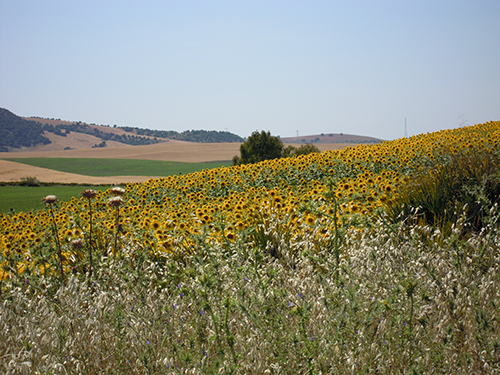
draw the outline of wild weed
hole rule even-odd
[[[64,281],[64,268],[63,263],[64,259],[63,258],[61,246],[59,238],[59,233],[56,219],[54,215],[53,205],[57,202],[57,197],[53,195],[49,195],[45,197],[44,196],[43,201],[48,205],[48,210],[52,220],[53,235],[55,239],[58,256],[59,260],[60,272],[60,277],[61,285]]]
[[[342,245],[350,257],[340,257],[338,267],[335,254],[323,251],[314,258],[300,255],[317,249],[313,234],[298,241],[277,241],[278,252],[294,254],[294,267],[254,246],[248,237],[230,243],[229,249],[217,242],[194,242],[199,250],[181,260],[145,257],[138,263],[135,245],[124,242],[121,257],[109,262],[102,258],[91,287],[76,275],[69,277],[53,296],[37,286],[52,284],[50,275],[21,286],[13,283],[4,285],[0,318],[0,351],[2,355],[1,372],[61,373],[192,373],[196,374],[235,373],[261,374],[268,373],[500,373],[500,322],[497,311],[500,304],[500,254],[498,242],[499,226],[489,225],[480,233],[462,239],[460,223],[453,227],[449,236],[429,226],[412,225],[400,232],[401,223],[390,229],[381,224],[368,229],[352,229],[346,232]],[[321,262],[323,272],[319,272],[314,262]],[[274,218],[268,224],[270,229],[277,226]]]
[[[87,199],[88,205],[89,225],[87,246],[88,248],[89,268],[88,275],[88,279],[89,287],[91,282],[93,271],[93,230],[93,216],[92,203],[92,199],[96,197],[97,193],[96,191],[91,189],[87,189],[82,192],[82,197]]]

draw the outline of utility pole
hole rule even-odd
[[[407,124],[407,120],[405,117],[405,124],[404,137],[407,138],[408,138]]]

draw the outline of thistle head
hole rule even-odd
[[[54,195],[48,195],[42,198],[44,202],[48,204],[52,204],[56,202],[59,199]]]
[[[81,193],[82,197],[83,197],[87,199],[91,199],[97,196],[97,191],[89,189],[86,189],[88,190],[85,190]]]
[[[75,249],[79,249],[83,247],[84,243],[82,239],[76,239],[71,242],[72,247]]]
[[[123,201],[122,197],[118,196],[114,196],[116,197],[109,198],[107,204],[113,207],[119,207],[123,202]]]
[[[112,194],[116,196],[121,196],[125,194],[125,190],[123,188],[119,187],[114,187],[110,189],[111,194]]]

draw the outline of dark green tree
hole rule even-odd
[[[283,143],[278,137],[272,136],[269,131],[260,131],[262,132],[255,131],[251,135],[240,147],[240,157],[236,156],[233,159],[233,165],[256,163],[261,161],[279,158],[282,156],[283,148],[284,148]]]

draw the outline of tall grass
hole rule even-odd
[[[417,218],[427,224],[438,227],[446,233],[450,232],[453,225],[465,211],[463,234],[473,231],[480,231],[487,223],[490,208],[500,202],[500,156],[486,150],[474,149],[444,155],[442,160],[423,174],[410,181],[405,187],[401,188],[388,210],[394,219],[402,220],[413,216],[416,207],[418,213]]]
[[[430,226],[412,224],[409,230],[400,230],[402,224],[390,225],[379,222],[371,228],[346,232],[338,268],[335,254],[329,251],[318,251],[314,233],[300,241],[283,239],[275,243],[276,251],[287,255],[287,259],[274,257],[245,240],[223,244],[207,243],[199,236],[194,254],[175,259],[153,258],[140,253],[140,248],[123,246],[121,259],[101,257],[93,283],[89,286],[84,279],[73,276],[59,289],[57,279],[43,276],[27,278],[20,284],[7,284],[3,290],[0,320],[1,372],[6,373],[206,374],[225,373],[260,374],[364,373],[453,374],[500,374],[500,265],[498,211],[493,210],[489,225],[479,234],[473,234],[466,240],[461,239],[461,221],[453,227],[449,236]]]

